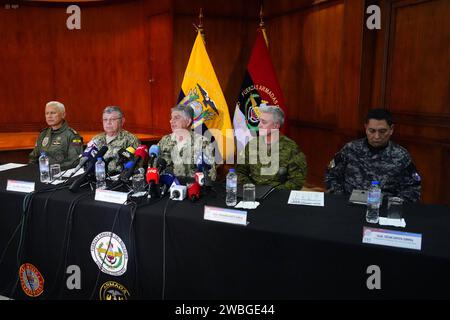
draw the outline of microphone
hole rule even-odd
[[[148,157],[148,149],[146,145],[140,145],[136,150],[134,154],[136,158],[140,158],[138,160],[138,165],[140,166],[144,164]]]
[[[149,153],[150,157],[148,165],[149,167],[153,167],[154,166],[154,162],[155,158],[159,157],[160,151],[160,147],[157,145],[152,145],[150,148]]]
[[[96,156],[90,159],[87,164],[86,167],[84,174],[74,181],[68,189],[72,192],[78,192],[79,188],[80,188],[81,184],[87,180],[88,176],[92,174],[92,172],[94,169],[96,161],[96,159],[100,157],[104,157],[104,156],[108,150],[108,148],[105,144],[105,146],[101,147]]]
[[[278,179],[280,182],[280,184],[284,184],[286,182],[288,173],[287,168],[284,167],[280,167],[277,173]]]
[[[195,182],[199,184],[200,186],[204,186],[205,184],[205,176],[203,172],[196,172],[194,176],[194,178]]]
[[[69,177],[70,178],[84,166],[89,160],[94,159],[95,159],[98,152],[98,149],[96,145],[94,144],[90,145],[92,146],[87,147],[83,153],[82,153],[80,162],[79,163],[74,169],[74,170]]]
[[[159,184],[160,178],[160,176],[157,168],[153,167],[150,167],[147,169],[146,180],[149,186],[148,191],[148,198],[151,198],[152,191],[154,191],[157,193],[156,196],[159,197],[160,195],[158,191],[158,188],[154,188]]]
[[[158,157],[156,160],[156,166],[154,167],[149,167],[147,170],[147,174],[146,176],[147,182],[149,186],[148,192],[148,196],[150,199],[152,190],[156,192],[158,197],[160,197],[160,188],[155,188],[155,186],[159,185],[160,176],[160,172],[161,172],[166,168],[167,164],[167,162],[162,157]]]
[[[199,199],[200,197],[201,188],[199,184],[196,181],[188,186],[188,191],[187,189],[188,194],[188,198],[193,202]]]
[[[202,152],[197,158],[197,172],[199,172],[203,173],[203,176],[204,180],[202,185],[199,181],[197,182],[201,185],[207,186],[211,186],[212,184],[209,178],[209,171],[211,168],[211,164],[207,161],[205,161],[205,158]]]
[[[167,163],[165,159],[161,157],[158,157],[156,161],[156,166],[158,170],[159,173],[165,170],[167,166]]]
[[[146,159],[148,153],[147,148],[145,145],[140,145],[136,150],[134,155],[135,155],[134,159],[127,162],[124,167],[124,171],[122,172],[120,176],[120,180],[126,183],[134,172],[136,167],[142,165]]]
[[[119,165],[122,165],[127,162],[134,159],[134,156],[135,150],[133,147],[129,147],[125,149],[123,148],[119,149],[118,154],[119,159],[118,162]]]
[[[179,184],[178,179],[172,173],[168,172],[166,172],[160,176],[161,194],[163,196],[164,196],[167,190],[170,189],[170,188],[174,182],[177,184]]]
[[[287,179],[288,172],[287,168],[283,167],[280,167],[276,175],[278,179],[281,182],[276,185],[271,187],[261,198],[261,200],[264,200],[268,195],[274,191],[276,187],[280,186],[282,184],[286,183]]]

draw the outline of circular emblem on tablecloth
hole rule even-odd
[[[130,296],[130,294],[127,288],[126,288],[122,285],[121,284],[114,281],[106,281],[101,287],[99,291],[99,296],[100,300],[127,300]]]
[[[46,147],[49,141],[49,137],[47,135],[42,141],[42,146],[45,147]]]
[[[94,261],[104,273],[115,276],[119,276],[125,273],[127,269],[128,257],[128,253],[124,242],[115,234],[111,232],[103,232],[95,237],[91,244],[91,255]]]
[[[44,287],[44,280],[41,274],[37,268],[33,265],[29,263],[25,263],[20,266],[19,271],[19,275],[22,289],[28,296],[33,297],[37,297],[42,294]]]

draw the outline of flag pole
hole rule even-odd
[[[265,42],[268,48],[269,45],[268,40],[266,33],[264,19],[263,4],[261,3],[259,15],[260,20],[259,27],[262,32]]]

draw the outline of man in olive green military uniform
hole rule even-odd
[[[282,126],[284,122],[284,113],[278,106],[259,106],[259,136],[249,141],[242,152],[238,156],[236,168],[239,184],[252,183],[258,185],[269,185],[279,189],[300,190],[303,186],[305,181],[307,170],[307,165],[305,156],[299,149],[296,143],[292,140],[283,135],[279,134],[279,130]]]
[[[118,151],[121,149],[125,149],[132,146],[135,150],[140,144],[139,138],[122,128],[125,122],[125,118],[120,108],[116,106],[108,106],[103,110],[102,118],[104,133],[99,134],[92,138],[92,139],[88,144],[90,147],[93,143],[99,149],[106,145],[108,150],[104,156],[105,162],[108,163],[107,171],[109,175],[113,175],[121,173],[123,171],[123,167],[119,163]]]
[[[170,122],[172,133],[163,137],[158,144],[161,156],[167,163],[167,171],[173,171],[173,174],[178,177],[189,177],[193,178],[197,170],[197,164],[202,163],[212,165],[208,172],[209,179],[213,181],[216,179],[216,167],[214,164],[214,147],[209,139],[191,130],[194,117],[194,110],[188,105],[181,105],[181,104],[171,109],[171,117]]]
[[[83,141],[81,136],[74,129],[70,128],[65,120],[65,108],[62,103],[55,101],[51,101],[46,104],[45,111],[45,115],[46,121],[49,127],[41,131],[39,135],[35,146],[33,150],[29,155],[29,163],[33,163],[37,164],[40,156],[42,152],[45,152],[49,159],[50,164],[60,164],[63,171],[74,166],[77,164],[78,157],[82,152]]]

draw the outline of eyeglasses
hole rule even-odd
[[[101,120],[105,123],[112,122],[114,122],[123,118],[119,117],[117,118],[103,119]]]

